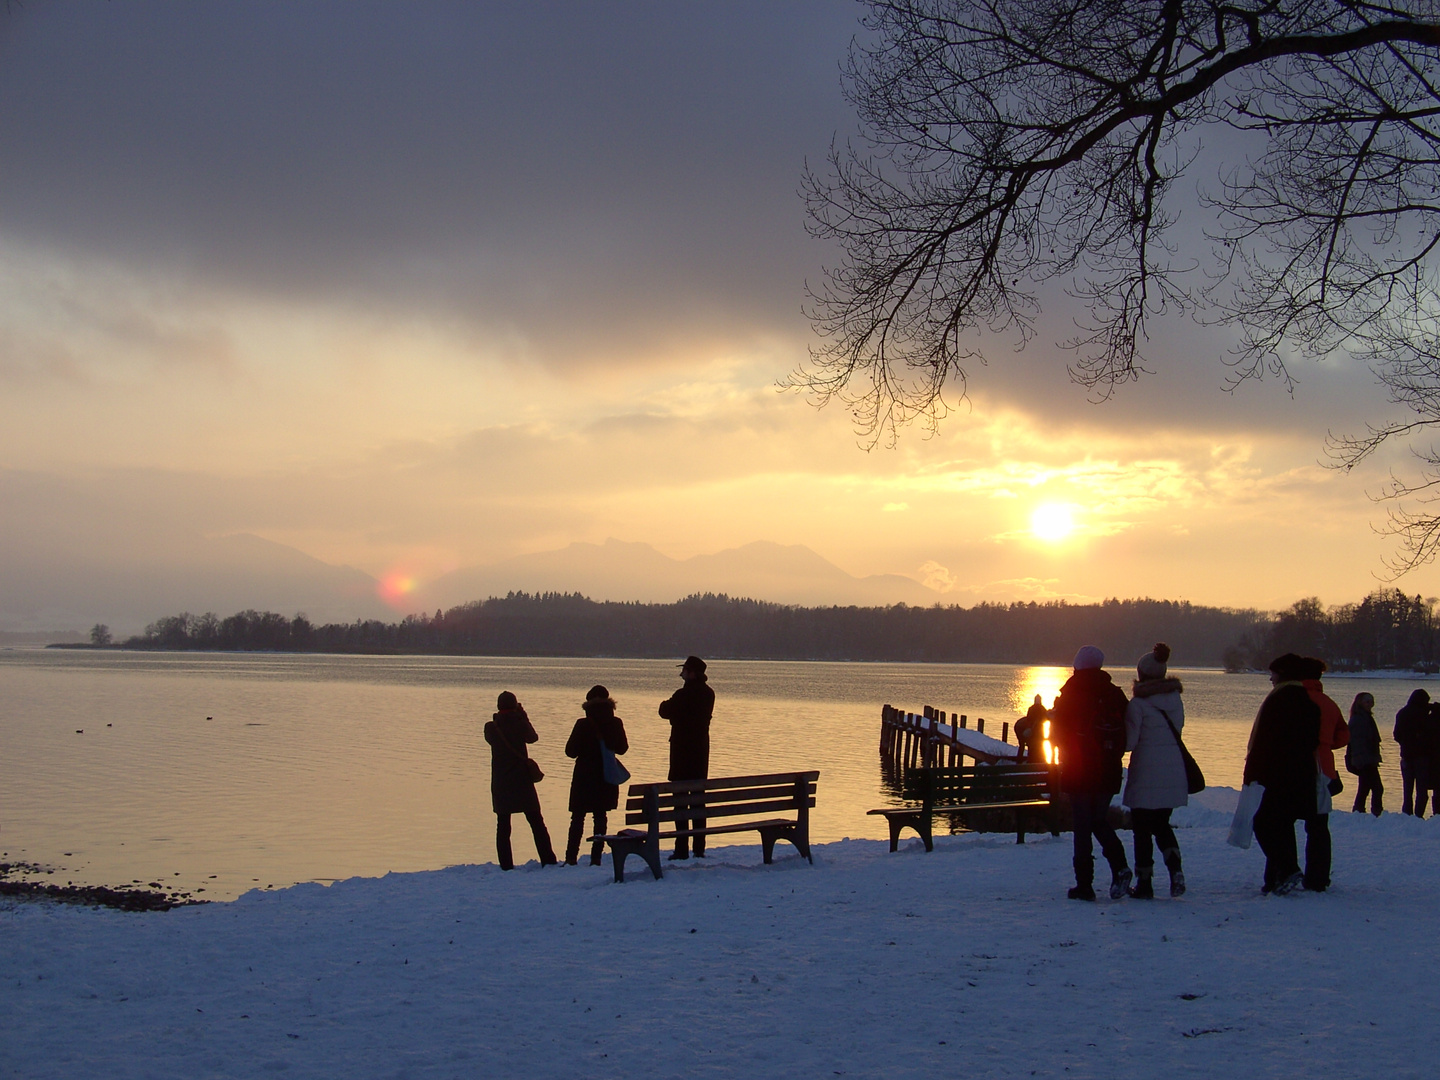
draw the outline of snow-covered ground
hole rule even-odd
[[[755,846],[719,849],[652,882],[637,861],[623,886],[606,869],[526,866],[509,875],[487,865],[251,893],[231,903],[142,915],[33,903],[0,906],[0,1073],[7,1077],[450,1077],[927,1077],[980,1076],[1429,1077],[1436,1061],[1440,824],[1334,813],[1335,885],[1327,894],[1261,898],[1261,854],[1225,846],[1231,792],[1218,790],[1185,812],[1181,838],[1191,890],[1182,900],[1067,902],[1071,838],[1034,837],[1022,847],[1003,834],[944,837],[928,856],[917,842],[891,856],[880,841],[843,841],[818,847],[813,868],[789,850],[766,868]]]

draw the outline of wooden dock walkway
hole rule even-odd
[[[967,715],[950,713],[948,720],[944,711],[925,705],[921,714],[905,712],[886,703],[882,708],[880,751],[883,761],[897,768],[963,765],[963,758],[968,757],[979,763],[992,764],[1003,762],[1012,763],[1018,759],[1019,747],[1008,743],[1010,722],[1001,722],[1000,739],[985,734],[985,718],[977,718],[973,729],[969,727]]]

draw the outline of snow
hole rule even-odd
[[[714,1077],[1157,1076],[1429,1075],[1433,1066],[1436,883],[1440,883],[1440,825],[1397,815],[1334,814],[1335,884],[1327,894],[1260,897],[1261,854],[1225,846],[1234,790],[1207,790],[1176,815],[1191,890],[1182,900],[1067,902],[1071,837],[1033,836],[1021,847],[1003,833],[939,837],[933,855],[914,842],[892,856],[883,842],[846,840],[816,847],[813,868],[781,845],[774,865],[762,866],[757,845],[720,848],[708,860],[669,865],[660,883],[639,871],[617,886],[606,868],[526,866],[506,875],[491,864],[246,894],[235,902],[147,915],[24,902],[0,907],[0,1075],[7,1077],[524,1077]]]
[[[1018,747],[967,728],[956,728],[949,724],[934,724],[939,734],[948,737],[953,737],[964,746],[998,758],[1017,757],[1019,752]]]

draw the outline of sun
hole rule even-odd
[[[1065,539],[1073,533],[1076,527],[1071,507],[1065,504],[1047,503],[1036,508],[1032,513],[1030,521],[1032,535],[1039,540],[1050,542],[1057,542]]]

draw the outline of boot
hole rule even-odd
[[[1076,885],[1068,891],[1067,897],[1074,900],[1093,901],[1097,898],[1093,888],[1094,863],[1093,858],[1081,858],[1077,857],[1073,861]]]
[[[1136,899],[1154,899],[1153,884],[1153,865],[1143,865],[1137,864],[1135,885],[1129,891],[1130,897]]]
[[[1163,853],[1164,861],[1170,874],[1170,896],[1175,897],[1183,896],[1187,888],[1183,872],[1180,852],[1178,847],[1166,849]]]
[[[1133,876],[1130,867],[1126,866],[1117,871],[1113,871],[1109,893],[1111,900],[1117,900],[1128,896]]]

